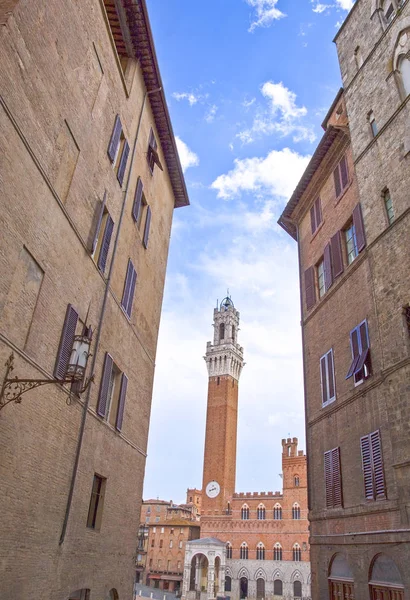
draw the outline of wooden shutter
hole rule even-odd
[[[92,255],[94,253],[96,248],[100,231],[102,221],[106,204],[107,194],[105,190],[102,202],[98,200],[95,210],[92,227],[91,228],[91,240],[88,245]]]
[[[365,498],[368,500],[373,500],[374,498],[373,478],[372,473],[371,446],[370,448],[370,436],[366,435],[361,438],[362,467],[363,469],[364,484]]]
[[[355,373],[361,370],[365,364],[368,359],[370,350],[368,340],[368,332],[367,321],[365,321],[360,325],[358,334],[360,343],[361,349],[360,357],[356,365],[355,369]]]
[[[335,395],[335,390],[334,371],[333,350],[330,350],[327,355],[327,368],[328,372],[329,392],[329,399],[333,398]]]
[[[315,209],[316,219],[316,228],[321,224],[322,220],[322,216],[321,201],[320,197],[318,198],[317,198],[314,205]]]
[[[348,184],[349,180],[348,173],[348,169],[346,156],[344,156],[341,160],[339,164],[340,166],[340,170],[342,189],[345,189]]]
[[[126,168],[130,149],[127,141],[126,139],[124,145],[117,174],[117,178],[121,186],[122,186]]]
[[[311,230],[313,235],[315,232],[317,227],[316,222],[316,217],[315,206],[312,206],[310,210],[311,226]]]
[[[325,246],[324,253],[324,270],[325,292],[330,288],[333,282],[332,267],[331,244],[329,243]]]
[[[117,415],[115,428],[119,431],[121,431],[123,420],[125,404],[126,394],[127,390],[128,380],[127,376],[123,372],[121,379],[121,386],[120,390],[118,410]]]
[[[132,215],[136,223],[137,221],[138,223],[139,214],[140,214],[142,198],[143,190],[143,184],[141,178],[139,178],[137,184],[135,193],[133,206],[132,211]]]
[[[104,363],[103,370],[100,387],[98,403],[97,408],[97,414],[104,418],[106,415],[108,402],[109,398],[111,378],[112,374],[113,360],[110,354],[106,353]]]
[[[114,223],[110,215],[108,215],[104,232],[101,248],[100,254],[98,260],[98,267],[104,274],[105,270],[108,255],[111,239],[113,231]]]
[[[73,346],[76,328],[78,320],[78,314],[71,304],[68,304],[58,350],[54,370],[54,377],[62,382],[65,379],[69,360],[70,358]]]
[[[326,361],[327,354],[320,359],[321,382],[322,394],[322,403],[325,404],[329,399],[328,395],[327,376],[327,359]]]
[[[143,244],[146,249],[148,246],[149,232],[150,228],[151,216],[151,210],[150,206],[147,206],[147,211],[145,224],[143,240]]]
[[[115,121],[114,127],[109,144],[108,149],[108,155],[111,161],[114,162],[116,155],[121,136],[122,127],[119,115],[117,115]]]
[[[385,481],[384,476],[383,462],[383,458],[381,444],[380,431],[378,430],[370,434],[370,442],[372,458],[373,467],[374,485],[375,499],[384,498],[386,497]]]
[[[333,174],[335,187],[336,198],[338,198],[340,196],[342,188],[341,187],[340,175],[339,170],[339,164],[334,170]]]
[[[350,339],[352,355],[352,362],[350,366],[349,370],[346,376],[346,379],[350,378],[354,373],[356,369],[356,366],[360,358],[359,346],[358,333],[358,329],[356,328],[350,332]]]
[[[121,303],[125,311],[130,318],[131,315],[132,306],[135,289],[136,279],[137,275],[132,263],[130,259],[128,262],[127,272],[125,280],[122,302]]]
[[[359,202],[355,207],[353,211],[353,222],[355,230],[356,235],[357,249],[359,253],[366,245],[364,226],[362,215],[361,206]]]
[[[338,447],[332,450],[332,467],[333,489],[333,507],[339,507],[343,505],[342,497],[342,479],[341,475],[340,452],[340,448]]]
[[[314,267],[309,267],[305,272],[304,277],[305,284],[306,306],[308,310],[314,305],[316,301],[315,278],[315,271]]]
[[[324,453],[325,484],[325,490],[326,508],[333,508],[333,501],[332,468],[332,451],[328,451]]]
[[[334,279],[338,277],[344,271],[342,253],[341,237],[341,233],[339,230],[331,239],[330,243],[331,247],[331,251],[332,265],[333,275]]]

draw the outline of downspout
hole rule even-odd
[[[126,203],[128,197],[132,168],[135,157],[138,138],[147,96],[162,90],[161,87],[150,91],[145,92],[141,108],[131,157],[131,161],[125,189],[123,193],[123,199],[119,221],[117,229],[109,271],[106,283],[102,305],[97,330],[97,334],[91,363],[90,372],[94,373],[100,343],[102,327],[104,322],[105,313],[113,270],[121,229]],[[59,542],[59,546],[64,543],[71,508],[78,468],[85,428],[86,418],[90,401],[91,387],[90,385],[87,390],[79,433],[69,492],[68,495],[66,509]]]

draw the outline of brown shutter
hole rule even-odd
[[[317,198],[314,205],[315,209],[316,219],[316,227],[317,227],[321,224],[322,220],[322,216],[321,201],[320,197],[318,198]]]
[[[338,447],[332,450],[332,464],[333,486],[333,507],[339,507],[343,505],[342,492],[342,479],[341,475],[340,452],[340,448]]]
[[[334,369],[333,352],[334,351],[330,350],[327,355],[327,367],[328,371],[329,391],[329,399],[333,398],[335,395]]]
[[[325,481],[325,492],[326,508],[333,508],[332,473],[332,451],[324,452],[324,459]]]
[[[143,191],[143,184],[141,178],[139,178],[137,183],[133,206],[132,211],[132,215],[136,223],[138,220],[141,208],[142,197]]]
[[[365,497],[368,501],[374,499],[373,479],[372,474],[372,462],[371,457],[370,436],[366,435],[361,438],[361,443],[362,463],[364,482]]]
[[[321,384],[322,392],[322,403],[324,404],[329,400],[327,392],[327,372],[326,355],[320,359]]]
[[[148,245],[149,234],[151,219],[151,210],[150,206],[147,206],[147,211],[145,224],[143,240],[143,244],[146,249]]]
[[[350,339],[352,355],[352,362],[350,366],[349,370],[346,376],[346,379],[350,378],[354,373],[356,369],[356,366],[360,358],[359,348],[358,335],[358,328],[352,330],[350,334]]]
[[[334,170],[333,175],[334,179],[335,189],[336,199],[340,196],[341,192],[341,185],[339,169],[339,164]]]
[[[110,215],[108,215],[105,228],[104,235],[102,242],[101,249],[98,261],[98,267],[103,274],[105,270],[108,254],[111,240],[114,224],[114,223]]]
[[[378,430],[370,434],[370,441],[372,456],[373,468],[374,484],[375,498],[377,499],[386,497],[385,481],[384,476],[383,462],[383,458],[381,444],[380,431]]]
[[[123,149],[117,174],[117,178],[121,186],[122,186],[128,159],[130,149],[127,141],[126,139]]]
[[[364,225],[362,215],[361,206],[359,202],[355,207],[353,211],[353,222],[355,229],[358,253],[365,248],[366,244]]]
[[[359,372],[367,362],[367,366],[369,366],[369,355],[370,351],[368,341],[368,337],[367,320],[361,324],[359,328],[359,332],[361,347],[361,352],[360,357],[355,368],[355,373]]]
[[[127,376],[123,373],[122,375],[118,409],[115,428],[119,431],[121,431],[123,420],[125,404],[126,394],[127,390],[128,380]]]
[[[65,380],[69,360],[72,352],[75,334],[78,318],[78,314],[71,304],[68,304],[58,350],[54,370],[54,377],[61,381]]]
[[[97,408],[97,414],[102,417],[106,416],[110,390],[111,388],[110,384],[111,382],[112,369],[113,365],[113,360],[110,354],[106,353],[100,387],[98,403]]]
[[[344,271],[342,253],[341,237],[341,233],[339,230],[331,239],[330,244],[331,244],[331,248],[332,266],[333,274],[334,280]]]
[[[119,115],[117,115],[116,118],[113,131],[111,137],[108,149],[108,155],[111,161],[114,162],[120,140],[122,129],[122,127]]]
[[[105,207],[106,205],[107,193],[105,190],[102,202],[98,201],[96,206],[91,229],[90,234],[90,239],[88,245],[91,254],[94,254],[97,244],[104,212]]]
[[[324,272],[325,290],[327,291],[331,286],[333,282],[332,268],[331,246],[329,242],[325,247],[324,252]]]
[[[348,169],[346,156],[344,156],[340,162],[340,170],[342,189],[345,189],[348,184],[349,180],[348,173]]]
[[[132,306],[135,289],[136,279],[137,276],[131,260],[129,260],[127,270],[124,287],[123,295],[121,303],[127,315],[130,317],[131,315]]]
[[[316,301],[315,278],[315,271],[314,267],[310,267],[305,271],[304,276],[305,285],[306,305],[307,309],[313,307]]]
[[[315,208],[313,205],[310,210],[311,226],[311,230],[312,234],[314,234],[316,230],[317,226],[316,225],[316,217]]]

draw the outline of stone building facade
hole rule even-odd
[[[407,599],[410,586],[408,563],[410,536],[409,517],[410,447],[408,436],[410,362],[409,257],[410,245],[409,92],[410,2],[357,0],[336,37],[344,90],[337,98],[325,125],[326,131],[309,165],[280,219],[280,223],[299,243],[308,457],[309,461],[309,515],[311,531],[312,595],[318,599],[346,597],[397,600]]]
[[[306,455],[298,449],[298,438],[282,439],[283,492],[235,492],[237,424],[239,379],[243,366],[243,349],[238,342],[239,315],[230,298],[226,298],[214,312],[214,341],[208,342],[205,358],[208,370],[208,398],[202,491],[192,487],[187,490],[187,500],[194,499],[201,508],[201,538],[190,542],[185,558],[184,591],[185,598],[194,598],[196,594],[205,594],[204,599],[226,594],[234,598],[310,598],[310,570],[308,536]]]
[[[144,0],[24,1],[0,3],[0,228],[0,376],[3,383],[5,360],[14,353],[14,377],[61,382],[33,389],[22,396],[22,403],[0,406],[0,449],[1,561],[0,597],[15,600],[30,598],[60,600],[128,599],[132,596],[139,518],[146,453],[157,340],[173,210],[189,203],[158,67]],[[75,334],[92,338],[86,376],[94,375],[94,382],[80,395],[80,384],[64,384]]]

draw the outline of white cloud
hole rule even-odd
[[[210,106],[207,111],[204,118],[207,123],[210,123],[214,121],[218,108],[215,104],[214,104]]]
[[[264,97],[268,98],[271,102],[271,110],[273,115],[275,115],[279,112],[285,119],[299,118],[307,114],[307,109],[304,107],[296,107],[296,94],[284,86],[282,82],[276,84],[271,81],[269,81],[262,85],[261,91]]]
[[[334,0],[337,2],[334,4],[324,4],[319,1],[321,0],[310,0],[314,4],[313,9],[312,7],[313,12],[320,14],[331,8],[342,9],[348,11],[350,11],[354,4],[355,0]]]
[[[252,21],[252,22],[248,30],[249,32],[253,32],[257,27],[266,27],[270,26],[273,21],[282,18],[286,15],[276,8],[278,0],[246,0],[247,4],[254,8],[256,13],[256,19]]]
[[[199,165],[199,159],[197,155],[188,147],[186,143],[181,140],[178,136],[175,136],[178,152],[180,159],[183,171],[184,173],[188,168]]]
[[[279,151],[273,150],[264,158],[257,157],[242,159],[235,159],[233,169],[226,174],[221,175],[213,182],[211,187],[217,191],[217,197],[224,199],[230,199],[238,196],[243,192],[260,192],[282,197],[290,196],[306,166],[310,157],[301,155],[285,147],[285,149]]]
[[[179,101],[183,100],[187,100],[189,103],[191,107],[201,100],[206,97],[206,96],[198,94],[194,94],[193,92],[173,92],[172,97]]]
[[[355,0],[336,0],[337,4],[343,9],[345,10],[349,10],[353,7],[354,1]]]
[[[312,8],[313,12],[320,14],[329,8],[331,8],[331,5],[329,5],[318,3]]]

